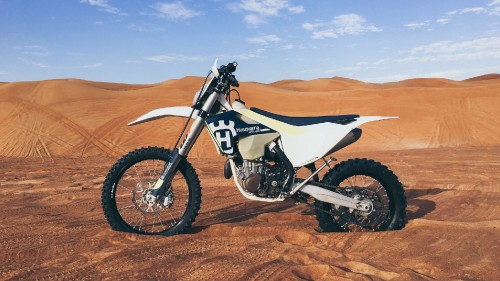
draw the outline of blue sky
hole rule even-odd
[[[306,1],[286,0],[216,0],[197,1],[93,0],[0,0],[0,81],[16,81],[73,78],[101,81],[135,83],[154,83],[186,76],[205,76],[216,57],[222,64],[235,60],[240,64],[236,76],[242,81],[271,82],[284,79],[309,79],[339,76],[371,82],[394,81],[418,77],[443,77],[457,80],[488,73],[500,73],[500,0],[471,1],[457,0],[365,0],[310,0]]]

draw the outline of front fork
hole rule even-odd
[[[153,198],[151,198],[154,202],[161,194],[165,194],[170,190],[172,181],[177,170],[177,167],[182,160],[186,159],[188,154],[199,136],[203,128],[205,119],[216,101],[219,95],[214,91],[209,97],[202,108],[199,112],[198,116],[196,116],[188,134],[186,136],[178,150],[178,148],[174,148],[165,166],[165,168],[162,174],[154,186],[150,190],[149,195]]]

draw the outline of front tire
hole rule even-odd
[[[189,162],[185,159],[180,162],[168,193],[163,195],[161,200],[153,204],[147,201],[145,196],[149,188],[153,186],[159,178],[170,155],[170,150],[157,147],[145,147],[130,152],[117,161],[109,172],[105,180],[102,192],[102,205],[105,217],[112,229],[118,231],[146,234],[173,235],[185,232],[195,220],[201,205],[201,187],[197,174]]]
[[[326,232],[339,231],[345,232],[366,231],[376,231],[395,230],[402,229],[406,223],[406,208],[407,204],[403,187],[395,174],[385,166],[378,162],[366,159],[350,159],[338,164],[323,176],[322,183],[331,186],[338,187],[335,191],[354,198],[371,200],[373,204],[373,209],[370,213],[366,213],[356,210],[349,210],[348,208],[316,200],[315,203],[315,209],[316,217],[322,230]]]

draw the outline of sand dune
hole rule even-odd
[[[471,78],[464,80],[465,81],[482,81],[487,80],[500,79],[500,74],[486,74],[484,75],[483,75]]]
[[[364,137],[349,149],[353,151],[465,146],[494,145],[500,143],[500,122],[497,117],[500,104],[496,93],[500,88],[500,80],[495,79],[466,81],[461,82],[442,79],[415,79],[383,84],[371,84],[343,78],[333,78],[308,81],[287,80],[270,84],[242,83],[239,91],[248,105],[285,115],[302,116],[349,114],[399,116],[400,119],[363,125]],[[70,79],[30,82],[7,83],[0,86],[0,123],[0,143],[4,144],[0,149],[0,157],[77,157],[99,155],[119,155],[126,151],[145,145],[172,146],[185,121],[178,118],[167,118],[128,128],[126,124],[143,114],[155,108],[191,104],[194,93],[204,80],[199,77],[187,77],[150,85],[134,85],[86,81]],[[191,155],[197,157],[209,151],[214,156],[213,143],[205,133]]]
[[[275,82],[270,84],[270,85],[294,91],[303,92],[323,92],[348,90],[355,89],[370,88],[370,85],[356,80],[346,78],[338,77],[332,78],[321,78],[309,81],[295,80],[287,80]]]
[[[462,82],[445,79],[433,78],[434,79],[424,78],[413,78],[415,79],[410,79],[397,82],[391,82],[377,85],[378,88],[386,89],[387,88],[403,88],[407,87],[412,88],[459,88],[468,87]]]

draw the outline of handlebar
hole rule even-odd
[[[232,73],[235,72],[238,64],[237,62],[232,62],[222,66],[218,69],[218,71],[221,75],[223,79],[224,80],[228,81],[231,86],[235,87],[239,87],[239,83],[235,77]]]
[[[228,63],[228,64],[224,66],[224,65],[219,68],[218,70],[220,74],[231,73],[232,73],[236,70],[237,64],[238,66],[237,62],[231,62],[233,63]]]
[[[229,78],[230,85],[234,87],[239,87],[239,83],[235,77],[234,75],[230,75]]]

